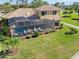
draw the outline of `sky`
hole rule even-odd
[[[71,4],[73,2],[79,2],[79,0],[45,0],[51,4],[52,2],[53,4],[57,2],[63,2],[67,4]],[[6,2],[9,2],[11,0],[0,0],[0,4],[2,4]],[[28,2],[31,2],[33,0],[28,0]],[[14,4],[16,0],[13,0],[13,2]]]

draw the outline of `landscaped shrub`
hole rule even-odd
[[[68,11],[64,10],[66,11],[63,11],[63,14],[68,14]]]
[[[79,18],[72,18],[72,20],[79,20]]]
[[[2,35],[8,36],[8,34],[9,30],[7,21],[4,21],[3,24]]]
[[[48,34],[50,31],[49,32],[45,32],[44,34]]]
[[[26,39],[30,39],[30,36],[26,36]]]
[[[77,30],[73,28],[70,28],[71,33],[73,34],[77,33]]]
[[[35,38],[39,36],[39,32],[34,32],[34,35],[33,33],[32,38]]]
[[[6,57],[6,55],[5,51],[1,50],[3,51],[0,51],[0,58],[2,59]]]
[[[64,28],[63,27],[63,24],[60,24],[59,30],[60,29]]]
[[[70,9],[69,14],[72,14],[73,12],[73,10],[71,10]]]
[[[5,52],[7,55],[13,52],[14,51],[10,51],[10,49],[6,50]]]
[[[67,35],[72,35],[77,33],[77,30],[73,28],[69,28],[70,30],[64,33]]]
[[[68,18],[72,16],[70,15],[66,15],[62,16],[62,18]]]
[[[63,11],[63,14],[72,14],[73,12],[73,10],[67,10]]]

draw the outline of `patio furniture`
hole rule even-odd
[[[38,32],[39,31],[35,28],[34,27],[34,32]]]
[[[20,32],[18,34],[19,36],[23,36],[24,34]]]
[[[38,30],[40,32],[44,31],[39,27]]]
[[[29,34],[33,33],[32,32],[32,29],[28,29],[27,32]]]
[[[18,33],[14,33],[13,36],[19,36]]]
[[[27,31],[25,29],[24,32],[25,36],[27,33]]]

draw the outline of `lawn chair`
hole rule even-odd
[[[19,34],[18,33],[14,33],[13,36],[19,36]]]
[[[27,31],[25,30],[24,29],[24,34],[27,35]]]
[[[27,32],[27,34],[31,34],[32,33],[32,29],[28,29]]]
[[[39,27],[38,30],[40,32],[44,31]]]
[[[34,32],[39,32],[38,29],[34,28]]]

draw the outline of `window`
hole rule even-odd
[[[42,12],[41,13],[42,17],[43,16],[47,14],[47,13],[48,12],[44,11]]]
[[[53,11],[53,15],[56,15],[57,13],[57,11]]]

